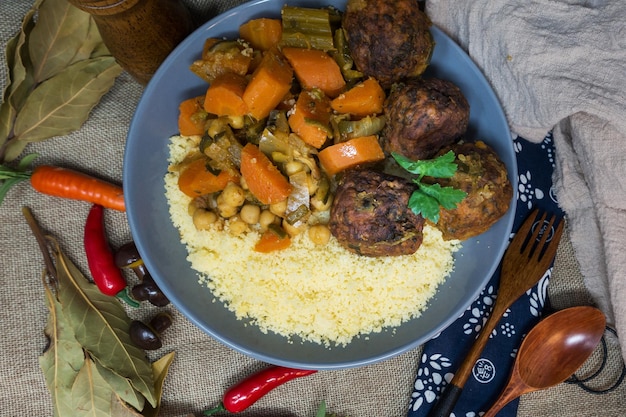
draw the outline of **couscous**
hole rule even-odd
[[[438,287],[454,269],[453,253],[460,247],[459,241],[444,241],[438,229],[425,224],[423,243],[417,252],[411,255],[372,258],[357,255],[346,250],[331,235],[323,246],[313,242],[309,234],[294,235],[289,248],[264,254],[253,249],[261,234],[253,230],[246,233],[230,233],[229,221],[201,229],[197,228],[188,210],[192,198],[181,192],[178,186],[178,171],[172,170],[165,176],[166,192],[171,218],[188,250],[188,258],[192,268],[198,272],[199,284],[209,291],[241,320],[248,320],[265,332],[273,332],[289,338],[297,336],[304,340],[322,344],[339,346],[347,344],[354,338],[395,327],[408,320],[419,316]],[[181,136],[171,137],[169,162],[173,166],[182,161],[197,145],[197,139]]]

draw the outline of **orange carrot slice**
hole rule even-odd
[[[346,84],[338,64],[330,55],[323,51],[311,49],[286,47],[282,49],[283,54],[287,59],[293,68],[297,78],[305,89],[319,88],[328,96],[332,98],[337,96],[342,90]]]
[[[340,113],[347,113],[358,116],[366,116],[383,112],[383,105],[385,98],[385,92],[375,78],[369,78],[366,80],[357,84],[349,90],[341,94],[331,101],[331,108]]]
[[[339,143],[328,147],[319,152],[318,156],[321,165],[328,175],[334,175],[339,172],[362,164],[380,161],[386,158],[376,136],[365,136],[351,139],[345,142]]]
[[[268,116],[271,111],[280,103],[283,98],[290,90],[293,77],[293,71],[290,65],[280,54],[275,48],[266,52],[259,65],[255,70],[243,94],[243,100],[247,106],[250,115],[256,119],[260,120]]]
[[[216,77],[208,88],[205,96],[204,107],[205,111],[220,116],[244,116],[248,110],[243,98],[243,94],[245,90],[247,82],[245,77],[234,73],[225,73]]]
[[[259,18],[257,19],[252,19],[240,26],[239,31],[240,37],[249,43],[253,48],[265,51],[273,47],[277,46],[282,37],[282,21],[279,19]]]
[[[329,135],[330,129],[331,108],[329,100],[320,89],[312,91],[302,91],[297,100],[294,110],[290,115],[288,121],[290,127],[304,142],[316,148],[319,148],[324,145]]]
[[[255,245],[254,250],[258,252],[265,253],[273,252],[273,251],[285,249],[291,245],[291,240],[289,236],[285,234],[285,236],[280,236],[272,230],[266,230],[261,236],[259,240]]]
[[[193,97],[180,103],[179,108],[178,126],[180,134],[184,136],[203,135],[205,131],[205,124],[207,117],[206,111],[203,108],[204,96]]]
[[[183,193],[191,197],[195,197],[223,190],[229,182],[239,182],[239,175],[233,170],[222,170],[217,176],[206,168],[206,158],[200,158],[191,162],[181,169],[178,181],[178,187]]]
[[[249,143],[243,147],[241,154],[241,162],[240,171],[251,193],[263,204],[272,204],[281,202],[287,199],[292,190],[292,186],[286,178],[263,152],[255,144]]]

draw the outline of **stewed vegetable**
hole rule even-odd
[[[255,231],[261,236],[256,248],[260,253],[288,248],[292,237],[311,228],[307,236],[316,244],[325,244],[331,236],[327,226],[332,200],[333,176],[345,169],[379,161],[384,158],[376,136],[383,128],[386,119],[380,115],[385,92],[374,78],[364,79],[354,68],[341,26],[341,12],[332,8],[313,9],[283,6],[281,19],[256,18],[241,26],[239,40],[206,39],[201,59],[193,63],[191,70],[210,83],[204,95],[184,100],[180,107],[179,127],[182,135],[192,131],[198,142],[197,150],[171,169],[177,172],[180,191],[194,198],[188,209],[197,230],[219,227],[234,235]],[[325,151],[332,145],[352,140],[356,146],[351,147],[359,154],[347,161],[336,154],[353,142]],[[321,150],[325,152],[327,164],[320,164]]]

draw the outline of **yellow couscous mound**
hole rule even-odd
[[[199,285],[204,286],[240,319],[250,320],[264,332],[274,332],[287,337],[298,335],[305,340],[327,345],[345,345],[356,337],[398,326],[405,321],[419,316],[431,297],[453,269],[453,254],[459,247],[459,241],[444,241],[436,228],[425,224],[423,244],[415,254],[406,256],[370,258],[347,252],[333,237],[327,245],[314,245],[305,233],[295,236],[290,247],[284,250],[268,253],[254,252],[253,247],[261,235],[254,231],[235,236],[219,228],[208,230],[197,230],[188,211],[191,199],[177,188],[177,172],[168,172],[165,178],[166,192],[171,218],[188,250],[188,259],[193,269],[199,272]],[[193,140],[180,136],[171,137],[169,163],[177,164],[197,145]]]

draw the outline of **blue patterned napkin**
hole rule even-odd
[[[550,268],[536,286],[514,303],[495,328],[487,345],[463,389],[462,394],[453,411],[452,417],[475,417],[490,407],[506,384],[518,348],[524,335],[538,322],[545,304],[547,288],[551,274]],[[411,396],[408,417],[419,417],[426,416],[450,380],[484,324],[497,295],[500,272],[499,267],[481,294],[459,319],[435,338],[425,344]],[[530,212],[536,207],[559,215],[563,215],[557,204],[552,187],[552,174],[555,164],[553,138],[550,132],[539,145],[518,137],[513,140],[517,157],[519,180],[518,197],[513,232],[517,231]],[[499,412],[498,417],[513,417],[517,415],[518,400],[514,400]]]

